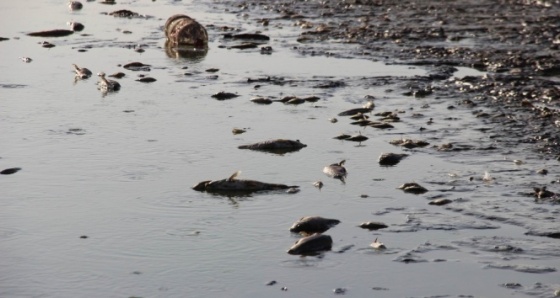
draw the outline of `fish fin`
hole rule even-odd
[[[345,164],[346,160],[343,160],[339,162],[339,163],[337,164],[341,166]]]
[[[227,180],[228,181],[232,181],[236,179],[237,177],[237,176],[241,174],[241,171],[236,171],[235,173],[230,176]]]

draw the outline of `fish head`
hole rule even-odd
[[[206,180],[208,181],[203,181],[198,183],[191,188],[195,190],[198,191],[205,191],[208,185],[211,181],[212,180]]]

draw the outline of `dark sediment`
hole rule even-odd
[[[504,116],[485,120],[496,127],[489,130],[497,144],[512,146],[529,143],[539,152],[556,156],[560,155],[560,95],[559,82],[552,77],[560,75],[560,41],[558,15],[554,5],[548,5],[541,1],[507,0],[500,1],[478,0],[425,1],[421,0],[393,1],[366,0],[356,1],[315,0],[295,2],[282,0],[271,6],[261,1],[243,1],[249,15],[267,17],[271,25],[298,26],[302,29],[296,39],[299,43],[294,49],[303,54],[373,59],[419,66],[433,69],[428,75],[415,78],[406,94],[417,98],[436,97],[444,92],[467,100],[458,100],[460,107],[472,109],[482,106],[491,108],[494,115],[499,114]],[[451,78],[458,66],[474,68],[489,73],[484,76]],[[330,88],[342,86],[340,81],[318,84],[315,88]],[[237,6],[241,1],[220,1],[227,6]],[[315,24],[309,27],[303,25],[308,23]]]

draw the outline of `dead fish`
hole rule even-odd
[[[238,171],[226,179],[216,180],[209,180],[200,182],[192,187],[195,191],[204,191],[212,193],[220,193],[224,194],[237,193],[250,193],[260,191],[264,191],[283,190],[291,188],[297,188],[300,186],[290,186],[282,184],[278,184],[268,183],[251,180],[241,180],[236,177],[241,173]]]
[[[356,109],[352,109],[344,111],[339,113],[338,116],[352,116],[359,113],[363,114],[368,113],[369,113],[374,109],[372,108],[354,108]]]
[[[68,5],[69,9],[72,10],[79,10],[83,8],[83,4],[81,2],[77,1],[70,1]]]
[[[427,189],[415,182],[412,182],[408,183],[404,183],[403,185],[399,186],[399,189],[402,189],[404,192],[418,194],[422,194],[428,191]]]
[[[386,249],[386,246],[376,238],[373,243],[370,244],[371,247],[377,250],[382,250]]]
[[[78,32],[83,30],[85,27],[84,25],[78,22],[71,21],[67,23],[70,27],[72,31]]]
[[[246,131],[245,129],[234,128],[233,127],[232,132],[234,135],[245,133]]]
[[[260,45],[259,44],[251,42],[245,42],[238,45],[234,45],[227,48],[231,49],[249,49],[256,48]]]
[[[257,104],[267,104],[267,105],[272,103],[272,100],[267,98],[261,97],[257,97],[250,100],[251,101]]]
[[[321,189],[324,185],[322,181],[317,181],[313,183],[313,186],[319,189]]]
[[[359,134],[353,135],[345,139],[346,140],[348,141],[361,142],[368,140],[368,137],[361,135],[361,133],[357,133]]]
[[[134,71],[150,71],[150,65],[144,64],[140,62],[130,62],[132,63],[125,64],[123,67],[123,68]]]
[[[267,36],[262,34],[242,33],[240,34],[225,34],[223,35],[224,39],[229,39],[248,40],[259,40],[266,41],[271,39]]]
[[[375,222],[371,221],[369,222],[364,222],[359,225],[360,228],[371,230],[377,230],[389,227],[385,224],[380,222]]]
[[[155,82],[156,80],[155,78],[149,77],[144,77],[136,80],[134,80],[139,82],[148,83]]]
[[[325,218],[318,216],[308,216],[301,218],[290,227],[290,232],[297,233],[311,234],[316,233],[322,233],[335,226],[341,222],[336,219]]]
[[[119,72],[109,75],[109,77],[113,77],[119,79],[125,76],[125,73]]]
[[[393,140],[389,142],[390,144],[404,147],[408,149],[413,149],[419,147],[424,147],[429,145],[429,143],[425,141],[421,140],[416,140],[401,138],[403,139],[399,139]]]
[[[316,102],[320,100],[320,97],[316,96],[309,96],[302,98],[302,99],[308,102]]]
[[[55,47],[55,45],[47,41],[44,41],[40,43],[42,47],[47,48],[51,48]]]
[[[279,154],[296,151],[308,146],[302,143],[298,140],[278,139],[273,140],[269,140],[252,144],[238,146],[239,149],[248,149],[252,150],[265,151],[275,153],[279,153]]]
[[[378,160],[378,161],[380,165],[385,166],[393,166],[397,164],[404,158],[408,156],[408,154],[387,153],[386,153],[382,153]]]
[[[448,204],[452,202],[452,200],[444,198],[441,198],[432,200],[427,204],[432,205],[440,206]]]
[[[302,104],[306,102],[305,100],[301,98],[296,97],[292,99],[291,99],[286,102],[285,103],[285,104],[298,105]]]
[[[71,30],[61,29],[55,29],[53,30],[48,30],[44,31],[32,32],[27,34],[28,36],[41,37],[61,37],[70,35],[74,33],[75,32]]]
[[[321,252],[331,250],[333,242],[331,237],[327,235],[318,234],[314,234],[300,239],[286,252],[293,255],[308,255],[310,256],[317,255]]]
[[[120,90],[121,86],[120,83],[117,82],[113,80],[109,80],[105,78],[105,74],[106,73],[102,72],[97,75],[101,78],[100,79],[99,86],[102,91],[116,91]]]
[[[552,197],[556,194],[554,192],[547,190],[547,187],[545,186],[541,187],[543,188],[533,187],[535,199],[543,199]]]
[[[5,175],[10,175],[16,173],[22,169],[18,167],[14,167],[16,168],[8,168],[1,171],[0,170],[0,174]]]
[[[368,125],[368,126],[380,129],[389,129],[394,128],[394,126],[388,123],[384,122],[370,122]]]
[[[286,96],[282,97],[282,98],[278,100],[273,100],[276,102],[280,102],[285,103],[293,99],[295,99],[298,97],[294,96]]]
[[[74,68],[76,77],[80,79],[84,79],[88,78],[92,76],[92,72],[88,69],[86,68],[82,68],[76,65],[77,64],[72,64],[72,65]]]
[[[345,134],[341,134],[333,138],[334,139],[342,140],[346,140],[350,138],[351,136],[352,135]]]
[[[114,11],[108,14],[114,17],[131,18],[141,16],[137,13],[129,10],[123,9],[115,11]]]
[[[344,182],[347,175],[347,172],[344,166],[345,160],[342,160],[341,162],[329,165],[325,167],[324,166],[323,172],[327,175],[334,178],[339,179]]]
[[[212,95],[211,97],[216,99],[219,100],[225,100],[234,98],[239,96],[239,95],[232,93],[221,91],[217,93]]]

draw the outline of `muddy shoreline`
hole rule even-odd
[[[402,1],[356,0],[352,1],[280,1],[273,6],[265,1],[222,1],[218,2],[229,11],[269,32],[285,27],[299,27],[299,35],[282,41],[287,45],[305,55],[320,55],[349,58],[364,58],[381,61],[391,64],[406,64],[431,69],[429,76],[419,76],[411,81],[403,82],[404,94],[416,97],[437,97],[444,94],[458,99],[449,103],[449,110],[456,108],[471,109],[474,114],[490,126],[486,134],[492,139],[506,148],[524,143],[533,144],[536,152],[544,154],[547,158],[560,159],[560,92],[558,88],[560,31],[556,7],[560,4],[556,1],[528,1],[524,0],[506,1]],[[450,79],[458,66],[470,67],[488,73],[484,76],[472,76]],[[490,110],[482,113],[481,106]],[[383,84],[378,80],[371,84]]]

